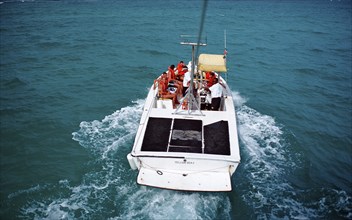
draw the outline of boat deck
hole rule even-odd
[[[195,71],[201,77],[191,77],[189,89],[186,90],[180,82],[165,83],[165,78],[160,77],[155,80],[148,93],[132,151],[127,157],[132,169],[139,169],[137,184],[168,189],[190,191],[231,191],[231,177],[240,162],[240,156],[238,142],[235,109],[233,103],[232,93],[225,80],[216,71],[226,72],[225,60],[223,55],[205,55],[204,62],[198,62],[199,71]],[[221,86],[217,85],[211,89],[210,84],[206,81],[207,75],[203,76],[206,71],[213,71],[218,79]]]
[[[166,118],[162,118],[150,117],[148,122],[141,149],[141,151],[172,152],[198,153],[207,154],[230,155],[230,147],[228,127],[228,121],[220,121],[204,126],[202,120]]]

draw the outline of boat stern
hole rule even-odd
[[[211,192],[232,191],[231,182],[231,177],[229,169],[218,170],[216,171],[192,172],[180,172],[168,170],[156,170],[142,167],[140,170],[139,174],[137,178],[137,183],[143,185],[166,189],[186,191],[213,191]]]

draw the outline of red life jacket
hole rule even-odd
[[[169,67],[168,70],[168,80],[174,80],[175,78],[175,73],[174,69],[173,69]]]
[[[183,63],[179,63],[177,66],[178,73],[182,72],[182,71],[184,64]]]

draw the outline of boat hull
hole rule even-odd
[[[138,184],[160,188],[175,190],[190,191],[232,191],[231,180],[231,176],[235,171],[239,163],[235,162],[220,160],[214,160],[210,158],[205,159],[193,158],[188,158],[148,157],[134,157],[135,165],[139,169],[139,173],[137,179]]]
[[[227,191],[232,191],[231,178],[240,162],[240,155],[238,141],[236,116],[233,102],[232,93],[224,79],[219,76],[223,90],[219,111],[211,111],[204,107],[201,90],[199,87],[193,103],[183,106],[184,102],[181,101],[178,108],[171,100],[165,99],[159,96],[157,86],[151,86],[145,104],[132,151],[127,157],[130,165],[132,169],[138,169],[139,173],[137,179],[137,183],[142,185],[174,190],[191,191],[210,191],[214,192]],[[188,97],[187,103],[192,99]]]

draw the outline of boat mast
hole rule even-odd
[[[197,108],[200,113],[200,115],[205,115],[201,112],[199,103],[195,99],[193,90],[194,84],[193,86],[194,81],[195,61],[195,57],[198,57],[199,51],[199,46],[206,46],[207,44],[201,42],[202,38],[203,27],[204,25],[206,13],[207,8],[208,0],[204,0],[202,9],[201,18],[198,36],[197,37],[197,41],[195,42],[189,41],[191,42],[185,41],[181,42],[181,45],[191,45],[192,47],[192,55],[191,78],[190,85],[188,91],[186,95],[182,100],[175,112],[177,114],[180,107],[186,101],[188,101],[188,115],[190,115],[192,111],[193,105],[193,103],[195,103]],[[182,35],[181,34],[181,38],[184,37],[194,37],[196,36]]]
[[[187,114],[189,115],[193,112],[192,111],[193,106],[196,106],[196,110],[200,111],[200,116],[204,114],[201,112],[199,104],[194,96],[194,86],[195,66],[196,59],[195,55],[195,51],[196,47],[202,46],[206,46],[208,44],[199,42],[197,43],[195,42],[181,41],[180,45],[188,45],[192,46],[192,52],[191,71],[191,76],[190,85],[188,89],[188,91],[178,107],[175,112],[175,114],[180,114],[179,110],[182,105],[183,107],[184,102],[188,102],[187,105],[187,110],[188,110]],[[181,35],[182,38],[190,37],[194,37],[193,36],[187,35]]]
[[[224,57],[223,57],[225,61],[225,65],[226,64],[227,50],[227,33],[225,28],[224,33]],[[226,81],[228,81],[228,74],[226,74]]]
[[[224,45],[225,51],[227,49],[226,40],[226,28],[224,31]]]

